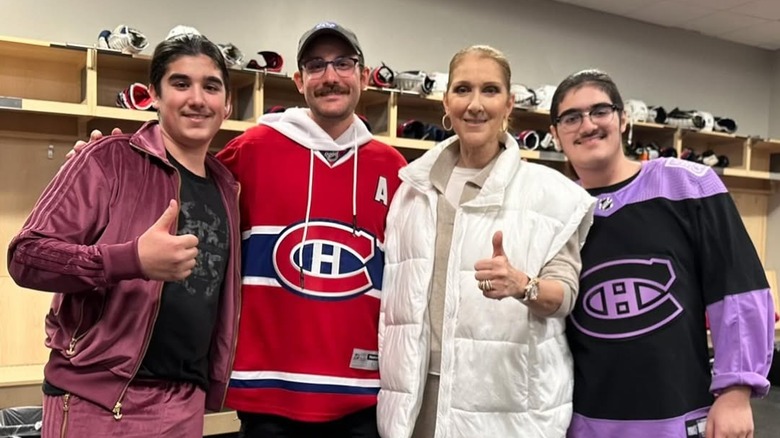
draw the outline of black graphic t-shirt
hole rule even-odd
[[[228,224],[225,208],[217,186],[211,179],[197,176],[181,165],[169,153],[168,158],[177,168],[181,176],[180,209],[178,224],[178,235],[193,234],[199,239],[196,265],[189,277],[180,282],[166,282],[163,287],[159,312],[149,346],[138,375],[158,379],[193,382],[206,390],[208,383],[208,356],[219,305],[219,297],[229,256]]]

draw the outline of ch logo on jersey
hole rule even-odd
[[[375,237],[364,230],[359,230],[354,234],[351,226],[343,223],[323,221],[310,221],[307,226],[303,223],[292,225],[281,232],[273,248],[272,259],[275,272],[281,285],[288,290],[311,298],[336,300],[350,298],[381,286],[382,254],[377,250]],[[306,238],[304,242],[304,228],[306,228]]]
[[[643,335],[662,327],[677,317],[682,311],[682,307],[669,291],[676,278],[671,262],[667,260],[654,258],[649,260],[637,259],[621,260],[604,263],[589,270],[581,276],[581,302],[572,313],[571,320],[584,333],[594,337],[608,339],[623,339]]]

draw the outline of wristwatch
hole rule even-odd
[[[525,302],[531,301],[535,301],[538,299],[539,291],[539,287],[538,287],[540,279],[538,277],[529,278],[527,285],[523,288],[524,294],[521,300]]]

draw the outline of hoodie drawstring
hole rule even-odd
[[[353,140],[354,148],[353,171],[352,203],[352,218],[353,236],[357,235],[357,209],[356,205],[357,201],[357,196],[356,192],[357,188],[358,155],[357,132],[357,128],[353,126]]]
[[[298,252],[299,280],[301,289],[305,289],[304,281],[305,277],[303,263],[303,256],[304,246],[307,239],[309,222],[311,213],[314,172],[315,153],[315,149],[310,148],[310,155],[307,202],[306,208],[304,228],[302,239]],[[352,228],[353,236],[357,236],[357,190],[358,168],[358,131],[357,127],[353,125],[353,148],[354,152],[353,165],[352,198]]]
[[[315,153],[314,149],[310,149],[310,156],[308,186],[307,203],[306,208],[304,228],[301,244],[298,251],[299,279],[301,289],[305,289],[304,284],[303,254],[305,241],[306,242],[311,210],[313,185],[313,178]]]

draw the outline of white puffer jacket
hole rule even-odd
[[[491,239],[495,231],[503,231],[504,250],[514,267],[533,276],[562,249],[574,232],[579,230],[582,245],[591,224],[594,200],[580,187],[558,172],[543,166],[521,161],[518,145],[510,136],[503,138],[507,149],[500,155],[477,197],[461,206],[456,214],[447,273],[436,438],[519,437],[563,437],[570,421],[573,384],[572,358],[565,339],[563,319],[536,317],[518,300],[491,300],[483,296],[474,277],[474,262],[492,255]],[[429,292],[435,251],[437,193],[430,181],[430,171],[441,151],[455,141],[455,136],[443,142],[401,171],[402,184],[394,197],[387,220],[386,239],[386,263],[383,283],[379,340],[381,387],[378,402],[379,431],[383,438],[406,438],[411,436],[421,406],[428,366],[431,332],[428,315]]]

